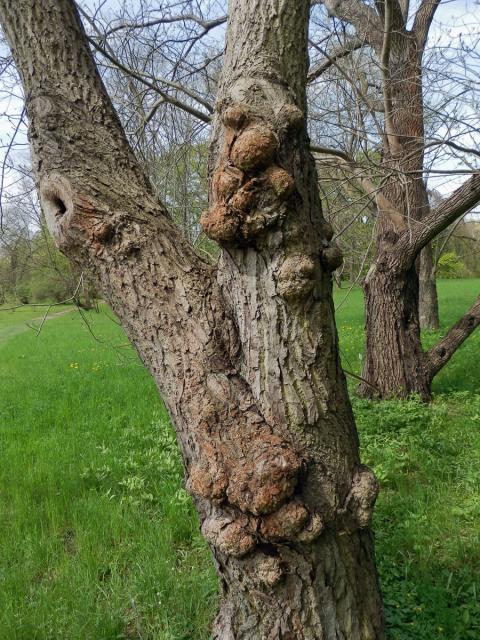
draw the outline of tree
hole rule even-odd
[[[434,266],[430,243],[438,234],[480,202],[480,173],[473,168],[471,178],[438,206],[430,207],[424,176],[425,142],[425,118],[422,82],[424,73],[423,58],[429,30],[439,0],[422,0],[414,13],[409,10],[409,5],[398,0],[379,0],[371,5],[358,0],[320,0],[329,12],[347,26],[341,46],[324,54],[327,58],[310,71],[310,79],[316,78],[361,47],[368,47],[373,57],[373,86],[377,85],[381,97],[369,95],[370,85],[363,66],[351,73],[340,67],[340,74],[353,86],[356,99],[367,105],[361,119],[363,128],[367,117],[371,126],[377,128],[381,149],[381,160],[377,163],[365,147],[365,136],[357,131],[352,135],[356,140],[359,157],[338,150],[315,147],[318,152],[336,155],[368,193],[375,195],[378,217],[376,228],[376,253],[364,281],[366,316],[366,353],[362,377],[367,381],[359,386],[362,395],[385,397],[396,395],[405,397],[414,391],[427,401],[430,397],[433,377],[480,322],[480,299],[437,345],[427,353],[423,352],[420,337],[420,316],[426,325],[438,325],[434,313],[429,316],[436,305]],[[472,151],[446,139],[446,143],[464,152]],[[377,186],[369,175],[368,170],[377,172]],[[423,299],[419,300],[419,284],[423,284]]]
[[[57,250],[49,233],[36,196],[34,183],[30,169],[22,167],[21,191],[9,193],[8,206],[3,207],[3,219],[0,234],[0,300],[14,304],[27,304],[43,302],[54,302],[73,301],[85,308],[92,308],[96,285]]]
[[[211,156],[210,209],[202,216],[203,229],[223,247],[217,269],[202,261],[176,227],[162,203],[157,200],[130,147],[95,66],[73,0],[0,0],[0,18],[24,86],[34,164],[47,223],[59,247],[79,264],[96,272],[103,292],[156,381],[174,423],[184,461],[188,487],[193,494],[205,536],[212,547],[224,597],[213,634],[216,639],[312,638],[364,640],[385,638],[369,523],[378,485],[371,471],[360,464],[356,431],[339,358],[331,292],[331,272],[340,260],[328,226],[322,218],[314,163],[308,149],[305,120],[309,0],[231,0],[224,67],[217,103]]]
[[[20,301],[26,301],[28,294],[25,284],[29,274],[32,251],[32,233],[22,211],[12,207],[5,210],[0,241],[0,299],[2,303],[8,298],[12,297]]]

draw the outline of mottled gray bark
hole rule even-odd
[[[211,207],[202,218],[203,229],[223,247],[218,270],[201,261],[181,236],[138,167],[95,68],[72,0],[0,0],[0,17],[24,84],[34,165],[49,227],[62,251],[98,275],[102,290],[156,381],[173,419],[184,460],[187,484],[194,497],[205,537],[211,544],[224,597],[213,635],[220,639],[380,640],[385,637],[369,524],[378,487],[372,472],[360,464],[356,431],[339,360],[331,291],[331,273],[341,260],[331,240],[332,230],[322,217],[314,164],[309,154],[305,120],[306,49],[309,0],[231,0],[228,38],[211,155]]]
[[[431,244],[429,244],[421,251],[418,265],[419,285],[419,316],[420,328],[424,329],[435,330],[439,330],[439,316],[438,297],[436,283],[436,272]]]

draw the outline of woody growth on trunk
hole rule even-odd
[[[0,18],[24,86],[34,167],[49,228],[62,252],[97,275],[102,291],[156,381],[174,423],[184,462],[187,485],[194,498],[203,533],[212,548],[223,596],[213,635],[219,639],[319,639],[382,640],[385,636],[369,523],[378,488],[373,473],[360,464],[356,431],[339,359],[331,291],[331,271],[339,262],[338,251],[331,242],[331,228],[323,221],[305,123],[309,0],[231,0],[222,82],[216,108],[211,157],[211,201],[201,221],[206,232],[221,244],[221,259],[216,269],[201,260],[177,230],[163,204],[156,199],[131,150],[96,69],[73,0],[0,0]]]

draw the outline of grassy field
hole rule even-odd
[[[0,640],[107,640],[132,638],[146,640],[205,640],[216,605],[216,581],[208,552],[202,540],[190,501],[184,491],[178,455],[168,420],[152,382],[109,312],[88,313],[89,328],[75,310],[46,322],[39,336],[24,323],[40,324],[42,311],[0,312]],[[378,561],[384,593],[390,640],[480,639],[480,417],[479,332],[470,338],[434,383],[435,402],[427,408],[416,401],[372,403],[353,398],[365,461],[374,468],[383,485],[375,517]],[[344,368],[360,372],[363,334],[363,311],[360,291],[354,291],[337,312]],[[479,289],[479,280],[440,282],[442,330],[452,323],[471,303]],[[436,335],[425,335],[426,344],[435,340]],[[339,305],[345,292],[335,294]]]

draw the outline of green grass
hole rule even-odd
[[[410,401],[368,402],[355,397],[356,379],[349,380],[364,461],[374,469],[382,483],[374,519],[377,558],[384,595],[390,640],[436,640],[442,638],[453,640],[480,639],[480,378],[478,364],[480,349],[480,331],[476,331],[462,346],[434,380],[434,402],[428,407],[414,399]],[[361,291],[355,288],[338,310],[337,315],[341,351],[344,367],[357,374],[361,373],[364,335],[364,311]],[[425,348],[434,343],[471,305],[478,294],[480,284],[478,280],[446,280],[438,282],[441,322],[441,332],[427,332],[422,336]],[[337,306],[343,301],[346,292],[338,289],[335,294]]]
[[[18,308],[0,307],[0,343],[0,347],[7,340],[13,336],[27,331],[35,327],[40,328],[45,315],[49,321],[58,315],[63,315],[73,310],[72,305],[60,305],[52,307],[49,311],[49,307],[20,307]]]
[[[43,314],[36,309],[0,314],[0,640],[105,640],[136,638],[146,640],[206,640],[216,605],[216,582],[209,553],[201,539],[192,505],[182,488],[182,474],[173,434],[153,383],[119,329],[104,307],[101,314],[88,313],[91,332],[76,311],[48,321],[37,338],[25,323]],[[477,370],[480,332],[470,338],[434,384],[435,402],[427,408],[416,401],[371,403],[353,398],[365,461],[375,468],[382,484],[375,517],[377,556],[385,599],[390,640],[480,639],[479,569],[480,563],[480,391]],[[337,314],[345,368],[360,372],[363,337],[363,309],[360,291],[354,290]],[[452,323],[471,303],[478,290],[479,280],[440,282],[442,330]],[[434,341],[435,335],[425,335],[425,343]],[[345,292],[336,292],[337,302]]]
[[[341,354],[344,368],[356,374],[361,374],[364,340],[364,313],[362,291],[357,287],[350,292],[347,288],[335,290],[335,300],[337,307],[337,324],[339,333]],[[448,364],[436,377],[433,384],[434,393],[446,393],[452,391],[470,391],[476,393],[480,393],[480,375],[475,375],[478,370],[478,358],[480,351],[480,331],[476,331],[459,349]],[[422,337],[424,348],[428,348],[462,316],[474,302],[480,291],[480,279],[466,279],[464,280],[439,280],[438,286],[440,313],[440,332],[424,332]]]
[[[97,342],[76,312],[47,322],[38,338],[31,329],[10,338],[0,349],[0,639],[105,640],[124,638],[192,639],[205,637],[216,598],[216,583],[209,555],[199,535],[197,521],[190,501],[181,488],[181,471],[175,442],[156,389],[117,325],[104,314],[88,313]],[[20,318],[22,328],[29,312],[25,311]]]

